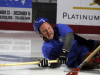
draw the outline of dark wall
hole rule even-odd
[[[33,23],[34,21],[34,20],[40,17],[44,17],[48,18],[48,19],[52,24],[56,24],[56,19],[57,7],[57,3],[33,3],[33,8],[32,6],[33,10],[32,8],[33,18]]]

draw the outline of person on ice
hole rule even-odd
[[[90,39],[88,40],[80,36],[75,33],[74,32],[69,26],[64,24],[59,24],[61,23],[57,24],[53,29],[50,23],[47,18],[43,17],[39,17],[41,18],[36,19],[33,25],[33,27],[36,33],[40,35],[43,38],[44,42],[42,48],[42,52],[44,56],[44,59],[40,60],[40,63],[38,65],[41,67],[49,67],[54,68],[59,67],[62,65],[60,64],[65,64],[69,67],[73,67],[75,68],[79,66],[82,62],[82,60],[83,62],[88,55],[100,45],[100,41],[96,40],[92,40]],[[94,69],[98,67],[100,63],[100,51],[95,55],[94,56],[86,65],[85,64],[83,68],[88,69]],[[54,63],[50,64],[49,65],[48,60],[56,60],[57,58],[58,62],[59,63]]]

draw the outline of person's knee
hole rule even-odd
[[[83,67],[82,69],[94,69],[98,67],[100,63],[93,61],[89,60]],[[83,61],[89,56],[89,52],[87,53],[82,57],[82,61]]]

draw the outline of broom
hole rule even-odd
[[[7,66],[11,66],[24,65],[28,65],[35,64],[39,64],[41,62],[39,61],[35,61],[33,62],[27,62],[21,63],[17,63],[5,64],[0,64],[0,67]],[[57,60],[50,60],[47,62],[52,63],[57,63],[59,61]]]
[[[98,46],[86,59],[75,69],[72,70],[68,73],[65,75],[78,75],[78,73],[83,66],[96,54],[100,49],[100,46]]]

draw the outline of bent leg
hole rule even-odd
[[[99,65],[100,63],[98,62],[89,60],[83,67],[82,69],[96,69]],[[89,52],[87,53],[83,56],[82,61],[83,61],[89,56]]]

